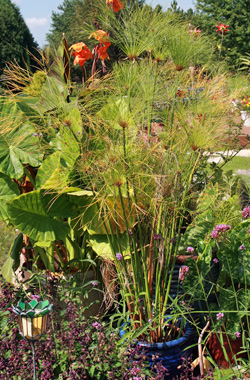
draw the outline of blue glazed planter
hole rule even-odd
[[[188,347],[194,345],[197,341],[197,336],[194,332],[194,330],[190,323],[186,322],[183,336],[177,339],[170,341],[162,343],[155,343],[139,342],[137,343],[141,350],[145,351],[149,362],[150,367],[154,364],[161,362],[168,372],[164,378],[169,380],[180,373],[180,371],[178,368],[183,362],[182,358],[189,358],[194,351],[195,347]],[[120,332],[120,336],[123,337],[126,332],[124,329],[128,324],[126,321],[122,326]],[[177,328],[181,323],[181,318],[177,322]]]

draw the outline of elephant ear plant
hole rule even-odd
[[[79,144],[82,138],[82,118],[80,112],[76,107],[76,100],[69,101],[70,88],[68,51],[66,39],[64,37],[48,73],[43,72],[46,79],[37,96],[26,95],[25,89],[29,83],[28,72],[22,83],[17,75],[21,69],[15,66],[12,71],[7,70],[5,74],[10,88],[14,88],[13,94],[9,92],[9,97],[2,97],[0,101],[0,118],[2,127],[0,133],[0,167],[1,197],[0,216],[6,223],[12,223],[20,232],[10,249],[9,256],[2,269],[2,274],[8,281],[12,283],[12,269],[16,270],[19,264],[21,250],[29,267],[30,262],[36,262],[40,268],[49,270],[53,272],[61,268],[78,267],[87,267],[91,265],[84,262],[86,258],[86,234],[79,230],[77,223],[74,219],[77,215],[77,204],[69,200],[68,193],[78,190],[74,167],[76,161],[80,154]],[[18,83],[19,79],[19,88],[13,86]]]

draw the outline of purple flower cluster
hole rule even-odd
[[[187,253],[192,253],[190,254],[194,253],[194,248],[190,246],[191,247],[187,247]]]
[[[243,218],[245,218],[245,219],[249,217],[250,215],[250,206],[248,206],[244,208],[241,213]]]
[[[219,233],[225,232],[231,229],[231,225],[223,224],[219,224],[221,225],[216,225],[210,235],[212,239],[217,239],[219,237]]]
[[[100,330],[102,326],[101,325],[101,324],[96,321],[96,323],[95,321],[92,325],[95,329]]]
[[[153,238],[155,240],[161,240],[161,236],[162,237],[160,233],[154,233]]]
[[[117,380],[145,379],[147,375],[152,380],[159,380],[164,378],[165,368],[159,363],[152,369],[148,370],[148,364],[145,360],[145,353],[137,346],[130,347],[124,352],[119,349],[118,342],[120,338],[118,333],[99,320],[85,317],[78,303],[68,302],[66,314],[61,315],[56,306],[56,299],[53,298],[54,308],[49,318],[47,335],[41,338],[35,346],[37,371],[38,378],[42,380],[71,380],[97,378]],[[9,329],[4,332],[0,330],[1,335],[0,344],[0,380],[8,380],[16,378],[33,380],[32,363],[32,354],[30,344],[19,336],[16,317],[13,313],[9,313],[7,324]],[[6,311],[11,304],[16,303],[17,292],[10,285],[3,282],[0,275],[0,311]],[[93,365],[96,369],[93,378]],[[50,323],[53,318],[53,325]]]
[[[179,279],[181,284],[182,284],[186,277],[187,276],[189,275],[189,267],[185,265],[181,267],[179,271]]]
[[[116,256],[116,257],[119,261],[123,259],[123,255],[121,253],[117,253]]]
[[[41,299],[40,295],[31,295],[31,299],[34,300],[40,301],[39,300]]]

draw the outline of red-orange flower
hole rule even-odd
[[[99,44],[95,46],[95,50],[101,60],[109,59],[109,57],[107,51],[106,51],[111,44],[109,40],[109,37],[107,33],[102,30],[97,30],[97,31],[92,33],[89,37],[90,38],[93,36],[99,43]]]
[[[91,33],[89,37],[87,38],[90,39],[93,35],[94,37],[100,44],[109,43],[108,47],[109,46],[110,46],[111,43],[110,43],[108,34],[104,31],[102,30],[98,30],[95,32]]]
[[[106,0],[106,3],[107,5],[111,5],[113,8],[114,12],[118,12],[120,10],[124,8],[124,5],[122,1],[118,0]]]
[[[219,34],[223,33],[222,34],[224,35],[230,30],[226,28],[230,27],[228,26],[230,25],[226,25],[219,22],[219,25],[216,25],[217,30],[215,31],[220,33]]]
[[[101,60],[110,59],[106,50],[107,49],[104,45],[103,47],[99,47],[98,51],[99,57]]]
[[[71,55],[75,57],[74,64],[75,65],[79,63],[80,66],[83,66],[87,60],[92,58],[92,53],[83,42],[82,42],[72,45],[69,49],[69,50],[73,49],[75,51],[71,52]]]

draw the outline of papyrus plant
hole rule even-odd
[[[154,13],[151,9],[140,5],[135,8],[131,5],[119,11],[124,13],[119,21],[114,17],[112,9],[108,8],[109,14],[98,18],[99,27],[110,33],[110,41],[118,47],[122,57],[127,59],[116,62],[111,73],[105,77],[85,82],[85,87],[78,98],[69,100],[69,83],[62,83],[63,65],[59,66],[60,72],[51,70],[37,103],[29,107],[49,122],[44,143],[47,155],[38,171],[36,189],[33,193],[11,201],[10,208],[28,198],[39,199],[39,207],[45,220],[43,236],[46,236],[46,228],[52,220],[54,224],[62,226],[63,239],[67,239],[73,225],[79,235],[87,233],[86,246],[107,260],[107,256],[116,268],[116,279],[137,336],[149,328],[152,342],[163,340],[164,315],[169,312],[171,280],[182,234],[195,209],[194,205],[197,194],[206,183],[206,150],[213,150],[218,142],[216,136],[222,138],[222,117],[215,122],[215,113],[222,115],[226,109],[221,107],[223,97],[218,87],[212,88],[206,79],[202,83],[198,77],[191,83],[189,73],[184,70],[178,76],[168,63],[156,61],[151,49],[158,40],[162,43],[167,33],[168,15]],[[30,219],[25,228],[34,235],[34,241],[39,241],[39,226]],[[202,86],[209,86],[209,91],[197,91]],[[18,219],[12,208],[12,220]],[[35,201],[31,204],[31,216],[34,209]],[[52,231],[49,242],[54,242]],[[61,235],[58,227],[56,239]],[[44,204],[47,195],[48,204]]]

